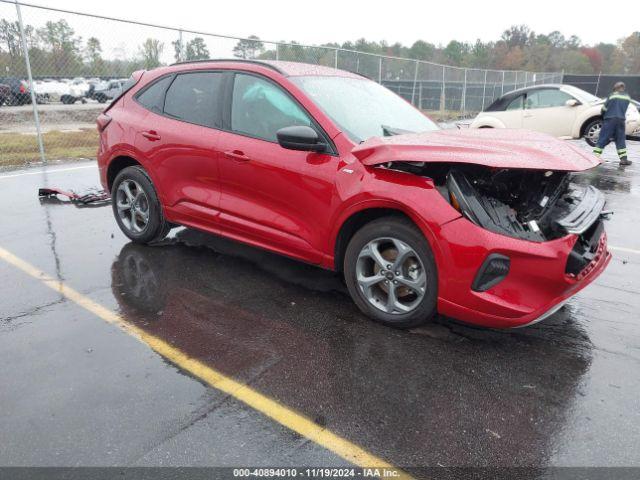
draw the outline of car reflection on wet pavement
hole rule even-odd
[[[396,331],[366,320],[352,303],[338,275],[282,257],[189,229],[177,230],[169,240],[153,247],[129,244],[116,228],[110,208],[80,210],[57,204],[39,205],[32,197],[40,175],[2,179],[4,201],[0,213],[9,222],[22,218],[22,228],[15,222],[0,234],[0,245],[121,314],[127,321],[198,360],[272,398],[391,463],[406,468],[448,466],[640,466],[640,380],[637,375],[640,339],[638,283],[640,264],[640,169],[637,164],[621,171],[613,161],[577,178],[604,190],[612,216],[606,227],[614,259],[606,272],[556,314],[533,327],[507,331],[474,328],[444,317],[412,331]],[[254,419],[249,407],[229,401],[137,343],[91,316],[0,261],[1,298],[0,349],[2,353],[0,430],[12,436],[8,448],[0,449],[0,464],[89,465],[237,465],[240,458],[261,465],[340,464],[345,462],[263,418]],[[50,176],[49,183],[65,182],[64,187],[91,185],[97,172],[91,168]],[[640,148],[633,144],[630,157],[640,160]],[[274,449],[289,452],[278,457]]]

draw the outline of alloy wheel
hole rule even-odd
[[[356,267],[356,281],[361,292],[369,303],[379,310],[389,314],[405,314],[414,310],[424,298],[427,286],[427,278],[423,264],[418,255],[408,244],[395,238],[377,238],[367,243],[361,250],[358,256]]]
[[[126,229],[135,234],[140,234],[145,230],[149,222],[149,212],[150,204],[147,196],[140,184],[133,180],[129,179],[125,179],[119,184],[116,194],[116,203],[118,215]]]

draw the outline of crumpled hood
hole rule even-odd
[[[365,165],[376,165],[396,161],[457,163],[483,165],[489,167],[565,171],[584,171],[600,164],[600,160],[592,154],[577,147],[566,141],[559,140],[549,135],[526,130],[502,129],[476,129],[466,130],[451,129],[423,133],[371,138],[352,149],[352,153]]]

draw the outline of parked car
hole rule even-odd
[[[66,95],[70,95],[70,84],[52,79],[45,79],[43,80],[35,80],[34,85],[37,101],[40,103],[46,103],[54,101],[59,101]]]
[[[479,114],[470,125],[471,128],[523,128],[547,133],[560,138],[584,138],[592,147],[596,144],[602,125],[601,109],[604,100],[574,86],[558,84],[551,84],[524,88],[507,93],[495,101],[484,111]],[[640,114],[636,105],[631,103],[627,111],[626,128],[627,134],[630,135],[640,128]]]
[[[31,103],[31,100],[28,82],[17,77],[0,77],[0,84],[3,84],[9,88],[9,92],[5,99],[5,104],[13,106],[17,106]]]
[[[101,182],[111,192],[114,216],[123,233],[136,243],[149,243],[162,239],[174,225],[182,225],[227,237],[342,273],[354,302],[366,315],[389,326],[408,327],[418,325],[439,313],[473,323],[493,327],[525,326],[547,317],[602,272],[610,260],[601,214],[604,204],[603,194],[591,186],[585,188],[572,184],[570,172],[587,170],[600,164],[596,156],[543,133],[510,130],[444,130],[405,101],[382,86],[356,74],[326,67],[296,63],[240,60],[196,62],[135,72],[121,94],[97,119],[100,141],[98,160]]]
[[[9,85],[2,83],[0,83],[0,106],[2,106],[8,99],[10,95],[11,91],[11,89]]]
[[[60,100],[63,104],[72,104],[79,100],[84,104],[90,89],[90,85],[83,77],[77,77],[72,80],[67,82],[69,90],[68,93],[61,95]]]
[[[108,81],[96,86],[92,94],[92,98],[101,103],[105,103],[117,97],[121,94],[123,90],[123,86],[129,79],[118,79]]]

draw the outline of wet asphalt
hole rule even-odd
[[[210,366],[272,398],[391,463],[403,467],[470,466],[640,466],[640,144],[629,144],[634,165],[621,170],[608,148],[605,164],[578,178],[603,190],[613,215],[606,225],[614,259],[605,273],[548,320],[525,329],[499,331],[470,327],[443,317],[412,331],[396,331],[368,321],[353,305],[339,277],[330,272],[192,230],[174,230],[170,239],[157,247],[130,244],[117,227],[110,207],[79,208],[66,202],[39,202],[35,191],[45,184],[80,191],[99,185],[93,162],[52,165],[45,177],[41,168],[0,172],[0,246],[126,318],[130,322]],[[346,461],[176,368],[141,342],[105,322],[0,259],[0,466],[305,466],[346,465]]]

